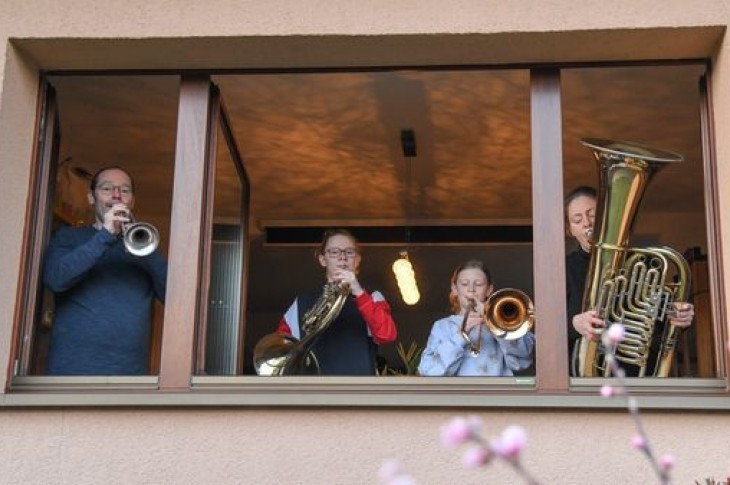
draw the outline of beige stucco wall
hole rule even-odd
[[[33,484],[134,484],[360,484],[377,483],[377,470],[383,460],[396,456],[421,485],[438,485],[448,483],[521,483],[502,462],[483,470],[465,470],[461,464],[461,451],[440,449],[438,428],[454,412],[348,410],[344,411],[186,410],[108,410],[6,411],[0,414],[0,428],[3,432],[0,449],[4,483]],[[587,484],[656,483],[642,455],[628,449],[632,426],[624,414],[483,412],[488,435],[496,435],[506,426],[518,422],[530,432],[524,464],[544,484]],[[673,451],[679,460],[673,483],[681,484],[711,476],[728,476],[727,431],[730,427],[730,416],[697,415],[685,416],[648,416],[645,425],[659,453]]]
[[[477,0],[368,1],[300,0],[200,2],[196,1],[5,1],[0,3],[0,202],[2,208],[0,243],[0,362],[8,362],[12,322],[15,318],[17,284],[31,161],[38,65],[42,68],[324,66],[481,62],[515,62],[620,59],[682,58],[716,54],[713,79],[720,207],[730,206],[730,40],[715,45],[730,20],[728,1],[582,1],[566,0],[509,2]],[[0,408],[0,483],[374,483],[377,466],[386,457],[399,457],[420,483],[511,483],[515,476],[502,465],[478,473],[462,470],[456,452],[442,451],[437,445],[438,426],[449,417],[469,410],[364,410],[339,408],[287,410],[193,408],[45,409]],[[545,483],[641,483],[653,481],[648,467],[638,454],[627,449],[632,427],[624,412],[477,410],[494,434],[510,423],[521,423],[531,435],[525,463]],[[730,414],[649,412],[645,424],[659,452],[671,451],[679,457],[675,483],[688,483],[710,476],[727,476],[730,471],[729,444]],[[720,211],[724,275],[730,274],[730,210]],[[0,388],[5,388],[7,376],[1,373]]]

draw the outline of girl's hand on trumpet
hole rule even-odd
[[[465,311],[468,311],[468,318],[464,324],[464,328],[465,332],[470,333],[471,329],[475,328],[484,323],[484,302],[475,300],[474,298],[469,300],[470,307]]]

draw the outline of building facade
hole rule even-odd
[[[726,36],[730,7],[727,1],[527,2],[472,1],[436,2],[279,1],[271,2],[6,2],[0,5],[0,154],[0,201],[4,209],[0,261],[0,359],[7,367],[2,376],[0,468],[9,483],[375,483],[381,462],[396,457],[419,483],[517,481],[513,471],[499,463],[479,471],[463,469],[458,452],[439,447],[439,427],[453,415],[476,414],[484,419],[486,435],[495,435],[510,424],[521,424],[530,436],[522,463],[545,483],[634,483],[654,480],[646,459],[628,446],[634,428],[622,402],[599,397],[602,380],[580,383],[568,377],[564,326],[546,323],[538,329],[535,375],[524,378],[460,380],[401,377],[388,378],[302,377],[273,382],[246,375],[209,375],[200,359],[201,292],[211,275],[202,270],[213,202],[206,198],[211,120],[222,113],[210,88],[211,78],[226,97],[225,75],[408,70],[523,69],[530,116],[526,116],[531,170],[532,281],[539,322],[565,322],[564,281],[562,215],[563,174],[562,139],[571,128],[568,117],[561,118],[561,78],[566,101],[567,68],[603,66],[701,66],[697,121],[692,125],[700,145],[702,222],[690,215],[664,216],[650,232],[684,243],[688,233],[701,233],[707,255],[714,370],[707,376],[634,385],[647,432],[657,453],[671,452],[678,458],[673,477],[677,484],[729,476],[730,395],[727,370],[728,306],[726,276],[730,271],[730,45]],[[35,373],[24,345],[35,337],[31,315],[39,309],[38,275],[47,223],[53,133],[47,80],[58,90],[60,115],[64,117],[64,76],[99,76],[113,79],[127,75],[174,77],[158,84],[174,94],[168,122],[170,206],[168,221],[154,214],[155,223],[163,225],[170,271],[157,366],[147,377],[54,379]]]

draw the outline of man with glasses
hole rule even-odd
[[[127,252],[121,238],[124,224],[131,222],[135,199],[133,182],[129,174],[119,166],[101,168],[93,177],[87,197],[94,210],[95,220],[94,225],[82,227],[61,227],[52,238],[46,253],[43,274],[43,282],[55,295],[55,310],[46,373],[53,375],[143,375],[148,373],[152,310],[154,298],[164,301],[167,270],[167,264],[158,247],[148,256],[136,256]]]
[[[396,329],[389,306],[380,292],[376,291],[370,293],[364,290],[357,278],[361,257],[358,242],[350,232],[344,229],[334,229],[325,231],[322,242],[315,253],[318,262],[325,271],[326,282],[348,285],[350,293],[340,313],[318,339],[312,350],[318,359],[321,375],[374,375],[376,371],[376,361],[377,345],[393,342],[397,335]],[[297,297],[280,322],[277,332],[293,336],[298,339],[302,338],[300,326],[305,314],[315,303],[322,293],[322,288],[320,287]]]

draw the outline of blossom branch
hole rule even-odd
[[[619,384],[617,389],[607,385],[601,389],[601,395],[605,397],[625,396],[628,409],[634,423],[637,433],[632,439],[631,444],[646,456],[662,485],[668,484],[670,480],[669,472],[676,462],[674,456],[669,454],[663,455],[660,460],[657,460],[650,444],[641,419],[638,403],[635,398],[629,395],[625,379],[626,375],[624,369],[620,367],[615,356],[616,347],[625,338],[625,327],[620,324],[613,324],[603,335],[603,345],[607,351],[605,357],[606,361],[610,367],[612,374]]]
[[[527,443],[527,434],[522,427],[513,425],[506,428],[497,439],[487,440],[481,435],[481,421],[476,415],[469,418],[457,417],[442,427],[442,444],[447,447],[453,447],[470,442],[475,443],[477,447],[472,447],[465,452],[463,460],[466,467],[475,468],[486,465],[494,458],[500,458],[505,461],[530,485],[539,485],[539,483],[522,465],[519,458]]]

